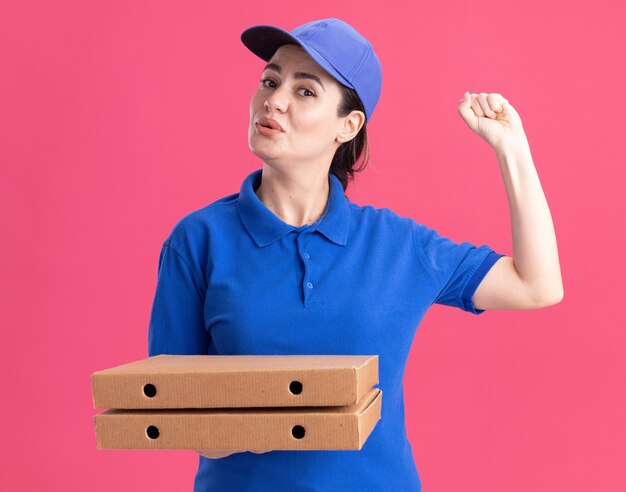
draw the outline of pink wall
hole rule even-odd
[[[619,2],[464,2],[378,3],[363,9],[363,2],[223,2],[54,2],[17,0],[0,4],[0,137],[2,228],[0,281],[3,317],[1,489],[30,491],[191,490],[198,457],[193,451],[116,451],[95,449],[90,373],[147,356],[147,325],[161,243],[180,216],[238,190],[242,179],[261,163],[247,148],[248,102],[258,83],[262,63],[241,44],[238,34],[249,25],[268,23],[291,29],[309,20],[333,16],[349,21],[372,41],[384,68],[382,97],[369,127],[372,149],[370,166],[347,191],[353,202],[385,207],[433,226],[450,238],[488,244],[501,253],[513,255],[508,205],[495,153],[461,121],[455,108],[464,91],[502,93],[520,113],[556,229],[566,297],[560,305],[536,311],[490,311],[479,317],[444,306],[434,306],[422,322],[413,345],[405,377],[407,428],[425,491],[624,491],[626,332],[625,200],[624,115],[626,106],[624,6]]]

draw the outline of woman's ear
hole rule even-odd
[[[365,116],[362,111],[354,110],[348,116],[344,117],[343,124],[341,131],[337,138],[338,142],[344,143],[351,140],[358,134],[362,127],[365,122]]]

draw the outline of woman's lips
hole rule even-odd
[[[266,127],[258,123],[255,124],[258,132],[266,136],[272,136],[282,132],[280,130]]]

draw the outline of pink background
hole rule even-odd
[[[557,306],[533,311],[489,311],[479,317],[444,306],[433,306],[419,326],[405,376],[407,429],[426,491],[626,491],[625,453],[626,425],[625,212],[625,11],[621,2],[420,2],[365,4],[359,1],[298,3],[286,2],[57,2],[13,0],[0,5],[0,143],[3,240],[0,247],[3,329],[0,490],[151,491],[191,490],[198,459],[193,451],[122,451],[96,450],[90,377],[93,372],[147,356],[147,330],[161,244],[179,217],[238,190],[243,178],[262,164],[247,146],[248,106],[263,65],[239,40],[240,31],[254,24],[275,24],[288,30],[314,19],[337,16],[351,23],[373,43],[384,68],[382,95],[369,127],[372,150],[370,166],[347,191],[355,203],[386,207],[424,223],[455,240],[489,244],[497,251],[512,256],[509,209],[495,154],[488,144],[467,128],[455,109],[464,91],[504,94],[521,116],[556,229],[566,298]]]

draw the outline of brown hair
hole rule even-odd
[[[331,164],[330,172],[334,173],[341,183],[345,192],[348,186],[349,180],[354,180],[355,174],[364,170],[367,165],[369,158],[369,148],[366,127],[368,123],[364,123],[357,135],[349,141],[342,143],[336,151]],[[342,92],[342,97],[338,107],[338,116],[343,117],[349,115],[352,110],[365,111],[360,99],[354,90],[340,83],[340,87]],[[362,158],[360,166],[355,166],[360,158]]]

